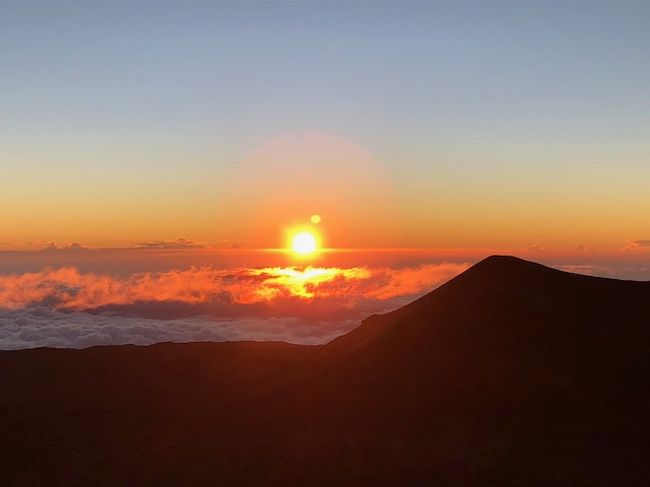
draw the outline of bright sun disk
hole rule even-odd
[[[316,250],[317,246],[317,241],[315,236],[311,233],[307,231],[297,233],[292,239],[291,244],[293,251],[299,254],[304,255],[311,254]]]

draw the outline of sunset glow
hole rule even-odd
[[[644,408],[650,359],[650,1],[306,1],[4,0],[0,4],[0,443],[0,486],[65,485],[329,485],[547,485],[551,482],[580,485],[650,485],[650,408]]]
[[[513,255],[563,270],[622,279],[649,280],[650,236],[648,229],[650,167],[645,100],[650,99],[645,62],[649,35],[644,12],[596,6],[592,17],[561,6],[482,7],[484,11],[425,1],[405,10],[395,3],[338,5],[325,2],[265,5],[165,2],[152,17],[149,8],[124,5],[122,13],[95,3],[73,7],[5,6],[0,21],[7,74],[0,79],[0,96],[6,123],[0,154],[0,320],[7,324],[7,345],[24,344],[45,308],[64,323],[91,323],[99,332],[77,331],[86,344],[103,344],[110,323],[134,316],[171,321],[187,317],[231,320],[227,328],[239,320],[280,318],[290,323],[306,314],[320,323],[332,313],[340,317],[325,326],[332,334],[346,320],[393,308],[398,300],[423,294],[490,254]],[[56,346],[62,335],[46,321]],[[275,324],[259,325],[272,336]]]

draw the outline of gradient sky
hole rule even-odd
[[[73,242],[102,247],[183,237],[217,246],[277,247],[282,244],[282,229],[320,212],[328,245],[340,247],[402,247],[517,248],[535,245],[555,249],[621,249],[631,240],[650,240],[650,3],[320,3],[316,2],[158,3],[1,3],[0,10],[0,247],[23,249],[42,241]]]

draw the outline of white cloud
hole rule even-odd
[[[36,306],[15,310],[0,310],[0,349],[9,350],[42,347],[71,348],[83,348],[98,345],[118,345],[127,344],[146,345],[160,342],[225,341],[253,340],[258,341],[282,341],[301,344],[323,344],[359,325],[358,320],[344,320],[336,322],[323,322],[304,320],[292,317],[259,319],[253,318],[215,320],[205,317],[196,317],[174,320],[158,320],[78,312],[68,313],[41,306]]]

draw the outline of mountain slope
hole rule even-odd
[[[162,344],[149,347],[100,347],[83,350],[36,350],[0,353],[0,466],[8,484],[161,484],[462,485],[506,484],[511,485],[638,485],[650,479],[646,459],[650,453],[650,283],[620,281],[569,274],[510,257],[490,257],[426,296],[394,312],[369,318],[357,329],[325,346],[312,347],[270,343]]]

